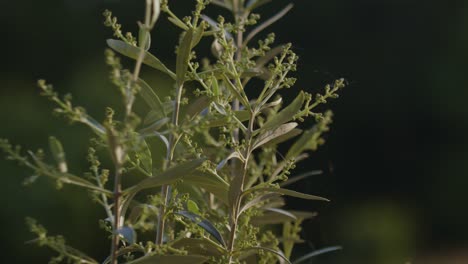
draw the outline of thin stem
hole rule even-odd
[[[111,251],[112,255],[112,259],[111,264],[118,264],[118,252],[120,240],[120,235],[119,237],[118,231],[120,228],[121,209],[120,206],[121,190],[122,192],[121,185],[121,169],[119,165],[116,166],[116,171],[114,179],[115,184],[114,185],[114,206],[113,231],[114,233],[112,239]]]
[[[163,241],[164,232],[165,226],[165,218],[166,208],[169,202],[170,196],[169,198],[170,189],[170,185],[163,185],[161,188],[161,197],[163,200],[163,205],[160,206],[159,211],[158,223],[157,226],[156,245],[161,245]],[[182,83],[177,89],[176,93],[175,108],[172,117],[172,123],[175,129],[177,128],[179,121],[180,103],[182,95],[183,85]],[[173,133],[171,133],[169,139],[169,146],[167,150],[166,157],[163,170],[169,168],[172,162],[173,158],[173,150],[175,146],[176,140]]]

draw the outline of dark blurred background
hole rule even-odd
[[[319,217],[304,224],[303,236],[310,242],[298,248],[302,252],[327,246],[342,245],[343,251],[316,258],[314,263],[359,263],[363,264],[410,263],[468,263],[460,258],[468,254],[468,191],[468,143],[465,136],[468,132],[467,80],[468,62],[468,2],[461,0],[444,1],[430,0],[294,0],[295,7],[288,16],[268,30],[276,32],[278,43],[292,42],[300,58],[296,89],[318,92],[327,83],[343,76],[349,84],[329,107],[334,110],[335,120],[325,146],[312,155],[311,161],[298,165],[297,172],[321,168],[325,173],[294,186],[297,190],[327,196],[333,201],[328,204],[311,203],[290,199],[288,204],[293,208],[319,211]],[[38,78],[47,78],[61,94],[71,92],[77,105],[85,106],[92,115],[101,121],[105,106],[119,106],[117,92],[109,83],[103,54],[105,40],[113,34],[103,26],[102,10],[109,8],[118,16],[126,31],[137,31],[136,21],[142,18],[144,1],[116,0],[86,0],[12,1],[0,0],[1,41],[0,80],[0,137],[5,137],[30,149],[47,148],[48,135],[58,136],[64,143],[69,160],[80,160],[71,164],[72,170],[80,172],[88,167],[85,159],[88,131],[80,125],[65,125],[62,119],[51,116],[52,104],[41,98],[35,84]],[[35,217],[53,234],[63,234],[72,245],[101,260],[107,255],[108,243],[96,219],[103,216],[101,209],[90,201],[88,195],[68,186],[65,191],[56,191],[53,183],[42,178],[31,187],[23,187],[21,182],[30,172],[0,158],[1,186],[2,263],[46,263],[51,252],[25,243],[32,238],[24,223],[25,216]],[[173,62],[178,31],[162,17],[153,35],[152,52],[165,62]],[[195,1],[173,1],[171,6],[178,15],[188,15]],[[263,9],[265,18],[290,2],[285,0],[277,0]],[[146,70],[142,73],[149,78],[158,78],[154,71]],[[219,9],[211,8],[206,12],[215,18]]]

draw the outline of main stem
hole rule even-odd
[[[228,245],[229,257],[229,263],[233,263],[233,254],[235,243],[235,239],[238,226],[238,218],[239,210],[241,202],[241,195],[239,195],[234,202],[233,206],[235,206],[231,212],[231,225],[230,236]],[[242,53],[243,33],[241,26],[243,22],[244,15],[242,6],[240,4],[239,0],[233,0],[234,8],[234,15],[235,19],[239,26],[237,34],[236,43],[237,48],[235,56],[236,61],[240,61],[242,57]],[[250,145],[246,151],[245,159],[246,158],[242,171],[242,178],[241,191],[243,187],[247,171],[247,166],[250,153]],[[232,161],[231,170],[232,177],[239,177],[236,175],[237,165],[237,160]],[[248,141],[250,144],[251,132],[250,130],[253,126],[253,117],[252,115],[249,125],[249,129],[247,133]],[[237,127],[233,132],[233,137],[236,142],[239,142],[239,130]],[[240,106],[239,102],[236,98],[233,102],[233,110],[238,111]]]

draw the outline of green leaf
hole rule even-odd
[[[262,205],[262,203],[268,200],[273,198],[278,197],[279,194],[273,193],[268,193],[256,197],[245,204],[243,205],[239,211],[239,215],[251,208],[258,205]]]
[[[343,248],[340,246],[334,246],[325,248],[317,250],[316,250],[301,257],[295,260],[292,264],[298,264],[307,260],[308,260],[313,257],[326,253],[334,251],[340,250]]]
[[[230,154],[217,165],[216,170],[221,170],[228,161],[233,158],[236,158],[242,161],[246,160],[244,158],[239,152],[235,151]]]
[[[294,122],[290,122],[292,123],[287,123],[280,126],[272,130],[268,130],[262,134],[259,135],[255,141],[253,145],[253,149],[255,149],[271,141],[272,140],[284,135],[293,130],[298,124]]]
[[[150,178],[145,179],[140,182],[136,185],[125,190],[124,193],[135,193],[142,190],[156,187],[172,183],[189,175],[194,172],[197,168],[201,166],[205,159],[195,159],[175,166],[161,173]]]
[[[66,160],[65,152],[64,151],[62,145],[60,141],[54,137],[49,137],[49,143],[51,151],[56,162],[59,170],[60,172],[65,173],[68,171]]]
[[[138,131],[144,137],[158,131],[158,130],[170,121],[170,118],[166,117],[165,117],[146,127]]]
[[[139,140],[137,146],[136,144],[136,149],[134,149],[135,154],[136,154],[138,159],[139,159],[141,167],[149,174],[147,175],[152,175],[152,154],[149,148],[147,143],[143,137],[139,136]]]
[[[171,244],[171,247],[182,249],[182,248],[187,251],[193,254],[197,254],[205,256],[220,256],[226,253],[224,248],[220,247],[210,240],[206,238],[182,238],[178,240]]]
[[[187,218],[201,227],[215,238],[221,245],[226,246],[226,245],[222,236],[212,223],[198,215],[188,211],[179,211],[175,213],[178,214]]]
[[[145,256],[136,260],[125,263],[128,264],[153,264],[157,263],[158,264],[175,264],[173,263],[182,264],[201,264],[208,260],[208,257],[204,256],[196,255],[154,255],[150,256]]]
[[[168,20],[175,25],[182,29],[186,31],[187,30],[189,29],[187,25],[180,20],[175,19],[172,17],[168,17]]]
[[[228,199],[229,185],[227,182],[214,172],[207,170],[203,171],[199,170],[193,172],[189,175],[184,178],[184,182],[204,189],[208,192],[212,193],[214,195],[224,203],[228,205]]]
[[[264,187],[260,188],[251,188],[244,191],[242,195],[244,196],[249,193],[256,191],[263,191],[273,193],[277,193],[283,195],[299,198],[303,199],[312,200],[326,201],[329,202],[329,200],[325,198],[318,196],[306,194],[298,192],[291,190],[281,188],[269,187]]]
[[[195,29],[191,43],[191,49],[193,49],[201,40],[205,31],[205,29],[204,29],[207,22],[203,21],[202,21],[199,26]]]
[[[280,136],[275,138],[264,144],[264,147],[269,147],[277,145],[286,141],[292,138],[297,136],[302,133],[302,130],[300,129],[295,128],[290,131]]]
[[[191,46],[193,35],[193,29],[188,29],[190,30],[186,31],[184,36],[178,48],[178,51],[176,63],[176,78],[177,86],[180,87],[185,81],[185,77],[187,70],[190,57],[191,50]]]
[[[135,47],[120,40],[108,39],[107,44],[113,49],[119,53],[123,55],[136,60],[139,56],[140,48]],[[162,62],[149,52],[145,52],[143,63],[149,66],[169,75],[172,79],[176,80],[176,75],[165,66]]]
[[[243,105],[245,107],[249,110],[251,109],[250,103],[247,100],[243,95],[242,96],[239,90],[238,92],[238,88],[235,87],[226,75],[227,74],[222,74],[224,82],[228,85],[226,85],[229,90]]]
[[[323,174],[323,171],[319,170],[313,170],[315,171],[310,171],[296,176],[290,177],[289,176],[288,180],[281,183],[280,184],[281,187],[287,186],[298,181],[308,178],[308,177],[318,175]]]
[[[205,109],[210,105],[211,100],[209,97],[205,96],[200,96],[192,103],[187,107],[186,115],[193,117],[197,115]]]
[[[212,120],[209,121],[208,124],[209,127],[215,127],[224,126],[228,125],[229,121],[229,117],[225,116],[227,117],[223,117]],[[250,116],[250,112],[246,110],[240,110],[238,111],[234,111],[234,115],[239,121],[243,122],[249,120]]]
[[[189,199],[187,202],[187,209],[188,211],[193,213],[196,214],[200,214],[200,211],[198,206],[197,203],[192,200]]]
[[[305,99],[305,95],[303,91],[301,91],[291,104],[286,107],[281,111],[277,114],[272,117],[268,120],[263,125],[260,129],[260,131],[264,131],[269,130],[273,128],[275,128],[291,120],[297,113],[301,108],[303,104]]]
[[[148,51],[151,45],[151,36],[150,32],[146,29],[144,27],[140,26],[139,30],[138,39],[138,44],[139,48],[143,48],[146,51]]]
[[[138,85],[139,85],[141,89],[139,92],[139,94],[141,97],[147,104],[153,110],[161,112],[164,117],[167,116],[165,109],[162,102],[158,96],[154,91],[142,78],[138,79]]]

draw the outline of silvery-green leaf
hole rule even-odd
[[[165,117],[144,128],[140,130],[139,129],[139,133],[145,137],[147,135],[151,134],[155,132],[159,132],[157,131],[171,120],[169,119],[171,118]]]
[[[301,91],[298,96],[294,99],[292,103],[276,114],[264,123],[260,130],[263,131],[269,130],[273,128],[277,127],[291,120],[300,110],[305,100],[305,95],[303,91]]]
[[[174,17],[168,17],[168,20],[175,25],[182,29],[186,31],[187,30],[189,29],[187,25],[181,21],[173,18]]]
[[[254,247],[250,247],[242,249],[241,253],[242,252],[251,251],[257,251],[255,252],[262,251],[267,251],[276,255],[282,260],[286,261],[286,263],[291,264],[291,263],[287,257],[280,251],[273,249],[265,247],[260,246],[256,246]]]
[[[243,205],[239,211],[239,215],[246,211],[247,210],[257,205],[261,205],[262,203],[263,202],[268,200],[272,198],[278,197],[278,194],[274,193],[268,193],[256,197],[250,201]]]
[[[285,210],[277,208],[267,208],[264,210],[273,212],[277,214],[279,214],[285,216],[291,220],[297,220],[297,217],[293,214]]]
[[[242,161],[244,160],[244,158],[239,152],[235,151],[234,151],[219,163],[218,164],[216,168],[217,171],[221,170],[228,161],[233,158],[236,158]]]
[[[255,141],[253,145],[253,149],[255,149],[265,144],[274,139],[284,135],[293,130],[298,124],[294,122],[290,122],[292,123],[287,123],[280,126],[274,129],[270,130],[268,130],[259,135]]]
[[[314,170],[316,171],[310,171],[296,176],[290,177],[289,177],[287,181],[280,183],[281,188],[282,187],[287,186],[291,184],[309,177],[312,176],[323,174],[323,171],[319,170]]]
[[[340,246],[333,246],[331,247],[324,248],[322,249],[316,250],[301,257],[295,260],[292,264],[298,264],[310,259],[310,258],[326,253],[334,251],[340,250],[343,248]]]
[[[137,242],[136,237],[137,234],[133,228],[126,226],[124,226],[117,230],[117,233],[121,235],[129,244],[134,244]]]
[[[113,49],[119,53],[123,55],[136,60],[139,56],[140,48],[131,45],[124,42],[124,41],[112,39],[108,39],[107,44]],[[149,52],[145,52],[143,63],[160,71],[169,75],[171,78],[176,79],[176,75],[165,66],[162,62]]]
[[[189,175],[194,172],[197,168],[201,166],[205,159],[196,159],[179,164],[161,173],[150,178],[146,178],[134,186],[124,191],[124,193],[135,193],[142,190],[156,187],[164,185],[170,184]]]
[[[178,214],[187,218],[201,227],[215,238],[221,245],[226,246],[226,245],[223,238],[220,233],[215,227],[212,223],[198,215],[188,211],[179,211],[175,213]]]
[[[299,198],[303,199],[312,200],[326,201],[329,202],[329,200],[325,198],[318,196],[307,194],[302,193],[291,190],[281,188],[269,187],[263,187],[261,188],[251,188],[244,191],[242,195],[244,196],[249,193],[256,191],[258,191],[276,193],[283,195]]]

